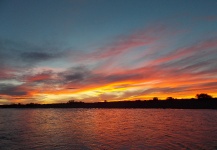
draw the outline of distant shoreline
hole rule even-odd
[[[191,100],[187,99],[177,100],[146,100],[126,101],[106,102],[85,103],[83,102],[75,102],[65,103],[47,104],[36,104],[32,103],[28,104],[18,104],[4,105],[0,105],[0,108],[156,108],[167,109],[165,108],[174,109],[217,109],[217,98],[212,98],[214,99],[204,99],[200,100],[196,99]]]

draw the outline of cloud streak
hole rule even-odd
[[[87,101],[97,101],[105,99],[110,100],[130,100],[151,98],[157,96],[164,98],[168,96],[178,97],[191,97],[200,92],[208,92],[212,94],[217,93],[217,91],[214,87],[217,82],[217,64],[215,60],[217,59],[217,38],[211,38],[198,42],[178,47],[171,46],[173,43],[166,42],[168,45],[161,47],[162,41],[165,42],[164,38],[168,36],[166,28],[148,29],[136,32],[126,36],[119,37],[116,41],[90,52],[80,55],[76,59],[71,62],[66,60],[73,55],[73,51],[69,52],[65,50],[62,54],[59,49],[54,51],[33,50],[27,51],[27,46],[21,46],[14,44],[1,43],[3,50],[1,54],[3,65],[0,72],[0,81],[4,81],[0,86],[0,96],[6,98],[9,102],[14,101],[24,101],[35,102],[39,101],[38,97],[43,97],[43,101],[48,102],[55,102],[59,99],[64,100],[72,99]],[[57,71],[47,69],[40,69],[36,71],[32,71],[37,64],[50,62],[55,63],[60,59],[63,62],[71,63],[71,67],[62,69]],[[18,49],[14,61],[4,57],[10,56]],[[9,80],[15,80],[20,84],[17,85]],[[131,60],[134,62],[132,67],[129,67],[125,64],[132,64]],[[22,59],[15,64],[15,60]],[[7,45],[15,45],[7,48]],[[169,47],[171,50],[164,50]],[[20,65],[20,69],[15,67]],[[4,51],[8,48],[8,52]],[[140,61],[136,60],[140,57]],[[158,47],[157,49],[152,47]]]

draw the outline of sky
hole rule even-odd
[[[194,98],[196,94],[205,93],[217,98],[217,0],[211,0],[100,0],[0,0],[0,105],[4,104],[19,103],[64,103],[70,100],[88,102],[130,100],[138,100],[151,99],[154,97],[161,99],[168,97],[181,98]]]

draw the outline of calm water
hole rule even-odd
[[[92,149],[97,150],[106,149],[110,150],[117,149],[201,149],[217,149],[217,110],[184,110],[162,109],[0,109],[0,149],[23,149],[53,149]]]

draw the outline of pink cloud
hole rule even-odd
[[[185,48],[181,48],[175,51],[170,53],[166,56],[161,57],[151,62],[150,61],[150,65],[154,65],[164,63],[175,60],[180,59],[182,59],[186,57],[187,56],[194,55],[192,54],[200,53],[202,51],[208,51],[208,50],[213,48],[217,48],[217,39],[214,39],[210,40],[204,41],[189,47]]]
[[[94,60],[99,59],[103,59],[108,58],[115,57],[119,55],[127,52],[136,48],[144,46],[149,46],[147,45],[153,44],[160,39],[166,30],[167,30],[166,27],[158,26],[159,27],[155,26],[154,27],[150,27],[142,30],[137,31],[129,35],[123,36],[121,36],[115,39],[115,41],[109,44],[95,50],[95,51],[85,55],[84,57],[83,57],[79,59],[84,60],[88,59],[88,60],[92,59]]]
[[[15,74],[16,70],[11,68],[0,68],[0,80],[3,79],[11,79],[15,77],[14,72]]]
[[[52,72],[45,72],[43,73],[42,73],[30,76],[27,76],[25,80],[28,82],[37,82],[44,81],[48,80],[52,78]]]

